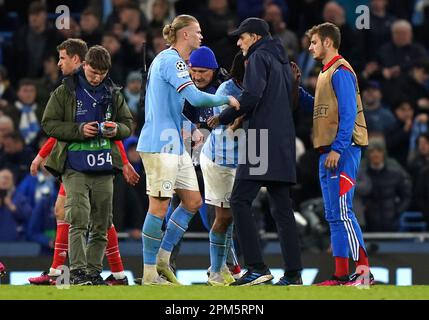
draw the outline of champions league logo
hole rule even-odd
[[[176,69],[179,71],[183,71],[187,70],[186,64],[182,61],[177,61],[176,64]]]

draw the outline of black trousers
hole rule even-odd
[[[291,205],[290,194],[290,186],[287,182],[268,181],[248,180],[236,179],[234,183],[231,199],[231,206],[233,214],[234,222],[241,251],[243,255],[245,264],[249,268],[260,268],[265,265],[263,259],[256,223],[254,218],[251,213],[251,206],[261,187],[267,187],[271,214],[276,224],[278,234],[285,267],[285,272],[297,271],[302,269],[301,257],[298,233],[295,219]]]

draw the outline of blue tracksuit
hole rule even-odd
[[[354,261],[359,260],[359,247],[365,248],[361,230],[353,211],[352,205],[357,173],[359,167],[361,156],[361,148],[352,142],[352,137],[356,114],[356,79],[352,72],[345,68],[340,66],[334,73],[332,77],[332,84],[338,101],[339,123],[338,133],[330,148],[322,153],[319,160],[319,176],[325,209],[325,216],[330,226],[331,236],[331,244],[334,256],[348,258],[351,254]],[[336,170],[325,169],[324,164],[330,150],[334,150],[341,155]],[[300,104],[303,108],[308,109],[314,105],[314,98],[301,88],[300,89],[299,98]]]

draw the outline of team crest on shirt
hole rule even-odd
[[[169,181],[164,181],[162,184],[162,189],[165,191],[171,191],[172,189],[172,183]]]
[[[184,62],[180,60],[176,62],[176,69],[179,71],[183,71],[187,70],[187,66],[186,66],[185,62]]]

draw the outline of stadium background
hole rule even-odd
[[[336,23],[341,29],[343,38],[340,53],[351,62],[359,75],[372,147],[380,149],[386,157],[385,170],[375,171],[367,154],[362,162],[355,207],[368,242],[370,256],[376,278],[382,282],[401,285],[429,283],[425,270],[429,251],[427,228],[429,201],[429,139],[426,135],[429,109],[429,2],[424,0],[378,0],[356,1],[278,0],[274,1],[252,0],[169,0],[43,1],[47,11],[46,21],[30,21],[29,16],[39,13],[38,9],[28,13],[33,1],[16,1],[2,0],[0,6],[0,119],[11,116],[18,134],[0,125],[0,168],[8,168],[14,173],[17,188],[26,179],[31,161],[46,137],[38,130],[36,138],[27,137],[19,129],[20,122],[13,111],[21,80],[30,79],[36,89],[37,110],[42,112],[50,91],[62,79],[55,67],[57,60],[56,45],[68,37],[81,37],[91,45],[103,44],[112,55],[113,65],[110,76],[123,87],[129,102],[136,101],[132,93],[141,67],[141,42],[147,41],[148,63],[165,46],[159,29],[178,13],[194,14],[200,21],[204,38],[202,43],[213,49],[220,65],[228,70],[236,50],[235,40],[226,34],[247,16],[262,16],[270,23],[272,34],[282,41],[291,59],[298,62],[303,72],[302,84],[312,93],[320,66],[307,55],[304,33],[312,25],[326,21]],[[311,117],[298,111],[296,117],[299,183],[293,191],[295,210],[300,213],[300,227],[305,263],[309,273],[305,281],[322,280],[330,275],[332,263],[329,257],[329,237],[324,223],[317,177],[317,156],[311,147]],[[139,277],[141,270],[140,231],[147,205],[143,175],[141,183],[135,188],[126,185],[120,177],[115,181],[115,224],[121,235],[120,247],[126,269]],[[14,241],[0,238],[0,259],[11,272],[39,272],[49,266],[52,250],[46,243],[32,241],[36,238],[28,232],[30,215],[25,222],[10,227],[17,230]],[[199,280],[209,262],[207,235],[200,219],[196,217],[184,242],[178,264],[179,270],[201,270],[191,276]],[[253,207],[259,224],[270,266],[280,268],[280,250],[274,234],[275,228],[268,212],[268,204],[262,190]],[[52,199],[56,197],[57,186],[48,175],[33,183],[40,189],[34,197],[32,214],[39,202],[48,203],[43,217],[52,222]],[[59,30],[54,27],[59,15],[55,11],[60,4],[70,8],[70,29]],[[369,29],[356,29],[356,21],[365,11],[355,12],[359,5],[369,6]],[[135,152],[135,137],[124,143],[131,161],[141,173],[141,166]],[[395,36],[391,31],[392,25],[402,18],[412,26],[412,38],[403,25]],[[136,138],[142,125],[140,109],[134,108]],[[8,274],[6,284],[17,275],[16,284],[29,274]],[[48,223],[44,235],[52,238],[53,225]],[[44,31],[39,35],[35,30],[42,25]],[[32,47],[36,41],[44,44]],[[6,225],[1,230],[11,229]]]

